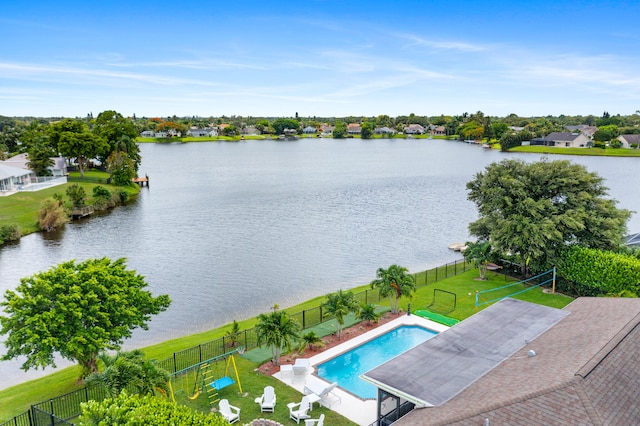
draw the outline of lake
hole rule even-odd
[[[468,201],[465,184],[487,165],[506,158],[541,159],[538,154],[507,154],[453,141],[408,139],[404,140],[362,140],[304,139],[293,142],[268,141],[220,142],[180,144],[141,144],[141,175],[149,174],[150,187],[142,189],[137,201],[109,213],[66,225],[62,230],[47,234],[33,234],[0,249],[0,291],[15,288],[21,279],[70,259],[82,260],[95,257],[128,258],[128,266],[145,276],[154,295],[168,293],[174,302],[168,310],[152,319],[149,331],[136,330],[123,348],[130,349],[206,330],[268,311],[275,304],[285,307],[321,295],[373,281],[377,268],[397,263],[415,272],[458,259],[460,255],[447,249],[450,243],[468,241],[467,224],[478,217],[474,204]],[[611,196],[619,201],[619,207],[640,211],[638,158],[553,156],[570,159],[605,177]],[[0,362],[0,388],[43,375],[42,371],[23,373],[16,361]],[[640,232],[640,218],[635,213],[628,225],[632,232]]]

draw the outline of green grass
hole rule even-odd
[[[612,148],[600,149],[602,148],[584,148],[562,147],[534,146],[520,146],[509,149],[509,152],[527,152],[532,153],[555,154],[574,155],[597,156],[635,157],[640,157],[640,149]]]
[[[267,417],[282,422],[287,420],[286,403],[300,400],[300,394],[277,380],[254,371],[260,364],[246,359],[237,359],[243,390],[248,395],[238,395],[238,390],[233,386],[224,389],[220,392],[221,397],[229,399],[231,403],[242,408],[241,419],[245,421],[259,417]],[[457,308],[446,316],[461,320],[488,306],[475,307],[475,291],[503,286],[515,280],[489,271],[487,280],[479,281],[476,268],[458,275],[441,280],[418,289],[412,300],[401,299],[399,307],[405,311],[410,301],[412,310],[425,309],[433,300],[433,289],[437,287],[457,294]],[[69,367],[45,377],[0,391],[0,423],[27,410],[30,405],[60,395],[78,388],[76,381],[79,374],[79,367]],[[174,352],[189,348],[222,337],[230,329],[229,325],[205,332],[167,341],[143,349],[148,358],[163,359],[171,357]],[[516,296],[516,298],[557,308],[562,308],[571,302],[572,298],[558,294],[552,295],[544,293],[539,287]],[[253,399],[261,394],[263,387],[269,384],[275,387],[279,403],[276,414],[272,416],[268,413],[260,413]],[[189,406],[203,410],[209,409],[206,397],[202,396],[193,401],[185,397],[185,385],[179,383],[176,389],[179,401]],[[285,309],[291,313],[316,307],[324,301],[324,295]],[[328,424],[349,424],[346,420],[325,409],[313,410],[314,417],[324,412],[327,416]],[[491,294],[490,298],[497,298],[526,288],[523,284]],[[430,283],[435,279],[435,270],[418,274],[417,283],[421,285],[427,276]],[[241,330],[253,327],[258,319],[253,318],[239,321]],[[370,288],[367,284],[351,290],[355,292]],[[439,276],[444,275],[444,268],[438,268]],[[448,274],[453,273],[454,267],[450,265]],[[383,300],[381,304],[386,305],[387,301]]]
[[[0,197],[0,224],[16,224],[20,230],[22,236],[38,231],[38,213],[44,200],[52,198],[54,194],[60,194],[67,201],[66,191],[69,186],[76,183],[84,188],[88,198],[88,203],[92,204],[92,195],[93,187],[101,185],[112,191],[122,188],[99,182],[105,182],[108,177],[108,173],[96,171],[85,172],[86,180],[81,179],[78,172],[71,172],[70,177],[76,179],[74,182],[70,182],[66,184],[33,192],[20,192],[7,196]],[[134,185],[125,188],[132,198],[139,192],[139,188]]]

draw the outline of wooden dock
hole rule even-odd
[[[133,182],[137,184],[141,187],[147,186],[148,188],[149,186],[149,179],[148,175],[145,175],[145,177],[136,177],[132,179],[132,183]]]
[[[91,206],[84,206],[86,207],[76,208],[72,209],[71,215],[73,220],[74,219],[79,219],[90,215],[94,213],[94,208]]]

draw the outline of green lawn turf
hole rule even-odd
[[[585,148],[563,147],[533,146],[520,146],[509,149],[509,152],[524,152],[550,154],[578,155],[595,156],[605,156],[628,157],[640,157],[640,149],[612,148],[600,149],[602,148]]]
[[[476,268],[419,288],[410,303],[412,310],[423,309],[432,303],[434,287],[456,293],[457,297],[456,310],[446,315],[461,320],[476,313],[475,300],[475,291],[502,286],[514,280],[492,272],[488,272],[488,279],[483,281],[477,280],[478,274]],[[75,389],[79,386],[76,382],[79,372],[78,367],[69,367],[44,378],[35,380],[0,391],[0,423],[27,410],[30,405],[65,393]],[[271,377],[260,374],[254,371],[260,364],[244,359],[238,359],[238,365],[244,393],[248,392],[247,396],[237,395],[237,389],[227,396],[234,388],[226,388],[221,393],[221,397],[228,397],[231,403],[243,409],[241,417],[244,422],[256,417],[266,417],[268,413],[260,414],[253,400],[267,383],[276,388],[279,403],[276,415],[283,413],[287,402],[299,400],[300,394]],[[172,356],[173,352],[188,348],[224,336],[231,326],[227,325],[210,331],[164,342],[143,349],[148,358],[157,359],[164,359]],[[519,295],[515,298],[558,308],[564,307],[574,299],[559,294],[553,295],[543,293],[539,287]],[[291,313],[318,306],[324,299],[324,295],[286,309]],[[176,389],[179,401],[184,401],[187,405],[208,410],[208,401],[202,396],[194,401],[184,397],[180,400],[180,389]],[[491,298],[503,296],[524,289],[524,284],[504,290],[502,294],[492,294]],[[241,330],[255,326],[256,318],[239,321]],[[345,419],[338,417],[328,424],[347,424]],[[400,308],[406,311],[409,301],[403,298],[400,302]],[[420,273],[417,278],[418,285],[424,282],[425,273]],[[364,285],[351,290],[356,292],[368,289],[369,285]],[[323,411],[328,415],[330,411],[313,410],[314,417]],[[433,270],[428,272],[430,283],[434,274]],[[487,305],[477,308],[484,309]]]
[[[88,204],[92,204],[92,192],[94,187],[100,185],[105,187],[112,191],[123,188],[103,183],[95,183],[98,181],[105,181],[109,177],[108,173],[97,171],[87,171],[85,174],[87,181],[73,182],[33,192],[20,192],[7,196],[0,197],[0,224],[16,224],[20,230],[22,236],[38,231],[37,218],[41,205],[44,200],[52,198],[54,194],[58,194],[62,195],[64,200],[68,201],[66,191],[69,186],[76,183],[82,186],[85,190]],[[139,193],[139,188],[136,184],[125,188],[132,199]],[[70,177],[79,177],[79,172],[71,172]]]

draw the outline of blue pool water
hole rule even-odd
[[[338,386],[364,399],[377,397],[377,390],[375,386],[362,380],[359,376],[435,336],[437,332],[418,326],[401,326],[386,333],[322,364],[317,366],[317,375],[330,382],[338,382]]]

